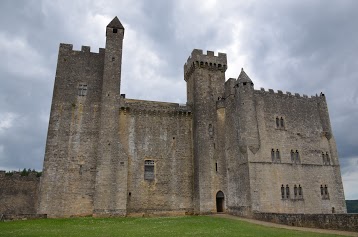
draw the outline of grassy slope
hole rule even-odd
[[[123,236],[148,236],[152,237],[161,236],[165,237],[184,236],[193,236],[197,237],[202,236],[208,237],[213,236],[271,236],[329,236],[334,236],[330,235],[312,233],[266,227],[236,220],[227,219],[203,216],[187,216],[185,217],[142,218],[109,218],[105,219],[99,218],[90,218],[56,219],[47,219],[9,222],[4,222],[0,223],[0,236],[25,236],[29,237],[36,236],[67,236],[85,237],[98,236],[104,237]]]
[[[347,212],[350,213],[358,213],[358,200],[346,200]]]

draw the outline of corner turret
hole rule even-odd
[[[243,86],[250,85],[252,88],[254,84],[253,83],[249,76],[245,73],[244,69],[242,67],[241,72],[237,80],[237,85],[239,86]]]

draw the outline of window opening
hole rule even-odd
[[[85,84],[79,84],[78,91],[78,95],[81,96],[86,96],[87,94],[87,85]]]
[[[153,180],[154,178],[154,161],[152,160],[145,160],[144,169],[144,179],[147,180]]]
[[[290,186],[286,185],[286,198],[288,199],[290,196],[290,192],[289,187]]]

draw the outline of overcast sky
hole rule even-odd
[[[183,65],[194,48],[227,53],[228,61],[227,79],[231,77],[237,78],[242,66],[253,81],[256,89],[263,87],[309,95],[324,92],[327,98],[331,121],[338,148],[346,199],[358,199],[358,36],[358,0],[322,0],[242,1],[190,0],[162,1],[150,0],[137,1],[131,0],[95,1],[33,0],[1,0],[0,5],[0,169],[15,170],[26,168],[41,170],[42,167],[59,43],[71,43],[78,51],[82,45],[91,46],[91,51],[98,52],[98,48],[105,47],[105,28],[114,16],[118,16],[125,28],[121,92],[130,98],[186,103],[185,83],[183,79]]]

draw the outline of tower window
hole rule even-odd
[[[281,163],[281,158],[279,149],[276,149],[276,152],[275,149],[271,149],[271,156],[272,162],[277,163]]]
[[[323,165],[330,165],[330,158],[328,152],[324,153],[323,151],[322,154]]]
[[[218,170],[218,163],[216,161],[215,166],[216,173]]]
[[[113,33],[117,33],[119,31],[117,29],[113,29]]]
[[[87,94],[87,85],[85,84],[79,84],[78,91],[78,95],[81,96],[86,96]]]
[[[325,184],[323,188],[323,185],[320,186],[321,195],[322,199],[329,199],[329,196],[327,184],[326,186]]]
[[[276,121],[275,119],[276,123],[276,128],[279,129],[285,129],[285,125],[284,118],[282,117],[276,117]]]
[[[282,183],[281,190],[281,198],[284,199],[285,197],[285,189],[283,184]]]
[[[290,190],[288,185],[286,185],[286,198],[289,199],[290,195]]]
[[[152,160],[145,160],[144,169],[144,179],[147,180],[154,180],[154,161]]]

